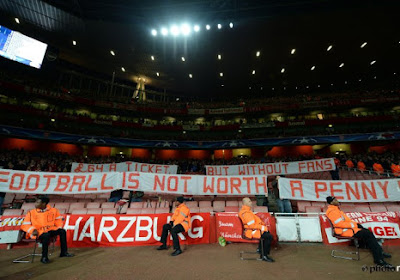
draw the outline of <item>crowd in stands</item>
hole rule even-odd
[[[200,174],[205,174],[205,165],[229,165],[252,164],[275,162],[284,162],[308,160],[320,157],[318,155],[312,156],[297,156],[277,158],[267,157],[260,158],[240,157],[229,159],[209,159],[205,160],[191,159],[178,160],[174,159],[168,160],[153,159],[131,158],[125,155],[109,156],[97,156],[93,157],[83,156],[72,156],[65,153],[53,152],[29,152],[22,150],[0,150],[0,167],[8,169],[32,171],[61,172],[71,172],[71,162],[90,163],[116,163],[126,161],[131,161],[156,164],[178,165],[178,173],[183,174],[189,173]],[[385,173],[393,173],[394,176],[400,176],[400,153],[387,152],[382,154],[372,153],[349,156],[343,154],[335,156],[338,158],[337,164],[346,168],[357,169],[360,171],[373,171],[380,174]],[[330,157],[328,154],[323,157]]]

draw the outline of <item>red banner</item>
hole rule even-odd
[[[216,221],[217,235],[224,237],[226,241],[237,242],[248,242],[252,243],[258,241],[251,241],[242,239],[243,227],[240,218],[238,217],[238,213],[216,213]],[[267,226],[270,232],[274,237],[275,242],[277,240],[276,236],[276,224],[275,220],[270,213],[257,213],[257,214]]]
[[[73,247],[121,246],[132,246],[155,245],[160,244],[159,242],[163,225],[169,222],[171,214],[147,214],[145,215],[70,215],[66,216],[64,227],[67,231],[67,238],[68,246]],[[187,233],[179,234],[180,239],[189,244],[196,244],[209,243],[210,217],[209,213],[191,214],[192,227]]]
[[[20,230],[20,228],[24,219],[24,217],[22,216],[4,216],[0,217],[0,232],[5,231],[11,231]]]
[[[400,224],[400,220],[398,214],[394,212],[379,212],[375,213],[357,212],[353,212],[351,213],[346,213],[350,218],[360,224],[365,228],[367,228],[373,232],[376,238],[381,239],[389,239],[391,240],[396,239],[396,242],[400,244],[400,230],[399,226]],[[348,243],[348,239],[338,239],[332,236],[332,229],[327,217],[324,215],[320,216],[321,229],[323,238],[323,242],[326,244],[343,243]]]

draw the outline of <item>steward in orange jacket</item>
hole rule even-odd
[[[383,252],[382,248],[377,241],[373,233],[369,230],[364,228],[363,226],[352,220],[342,211],[341,211],[339,207],[340,203],[335,197],[328,196],[326,199],[329,205],[327,210],[326,215],[331,222],[333,226],[335,233],[336,234],[342,237],[354,237],[363,241],[370,249],[373,255],[374,262],[379,265],[391,267],[391,265],[385,262],[383,258],[387,258],[391,257],[390,254]]]
[[[374,163],[373,166],[373,170],[379,174],[380,174],[384,173],[384,169],[382,165],[379,163]]]
[[[272,258],[268,256],[270,252],[271,243],[274,237],[269,233],[268,227],[264,224],[260,218],[251,211],[251,207],[252,203],[250,198],[243,198],[242,202],[243,205],[239,213],[239,217],[242,222],[244,231],[243,233],[245,239],[260,239],[259,246],[257,251],[260,252],[261,260],[269,262],[275,262]],[[263,243],[263,248],[261,248],[261,243]]]
[[[400,175],[400,165],[397,165],[393,163],[392,162],[391,169],[394,176],[399,177]]]
[[[184,232],[188,231],[191,225],[191,220],[190,211],[188,207],[184,203],[184,197],[178,197],[176,203],[177,206],[175,210],[173,215],[172,215],[170,223],[164,224],[160,242],[163,244],[156,249],[159,250],[166,250],[167,248],[166,244],[168,235],[168,232],[170,232],[173,239],[173,248],[176,250],[170,255],[176,256],[182,253],[182,251],[180,247],[178,233]]]
[[[357,169],[361,171],[366,171],[366,166],[361,160],[359,161],[358,161],[357,165]]]
[[[50,239],[60,235],[61,251],[60,257],[71,257],[74,255],[68,253],[67,247],[66,236],[66,232],[63,228],[63,218],[59,212],[56,208],[51,208],[48,204],[49,200],[46,196],[42,196],[37,199],[35,203],[35,209],[30,210],[26,216],[22,224],[21,229],[26,232],[28,238],[38,238],[42,245],[42,255],[41,262],[46,264],[49,263],[48,254],[48,246]]]
[[[346,166],[349,168],[354,168],[354,164],[352,160],[348,159],[346,162]]]

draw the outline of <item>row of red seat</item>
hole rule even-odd
[[[400,204],[396,202],[386,202],[384,203],[341,203],[340,207],[342,211],[347,212],[384,212],[388,211],[395,212],[400,211]],[[299,201],[297,201],[297,206],[298,212],[303,213],[317,213],[326,212],[327,207],[328,207],[327,203],[323,202]]]

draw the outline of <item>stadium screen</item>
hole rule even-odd
[[[47,44],[46,44],[17,32],[0,25],[0,55],[6,58],[40,69],[42,64],[43,59],[47,48]]]

